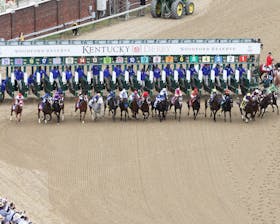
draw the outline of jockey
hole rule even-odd
[[[158,103],[164,100],[164,99],[168,99],[168,95],[167,90],[166,88],[163,88],[157,96],[155,102],[154,103],[154,107],[156,107]]]
[[[61,98],[61,96],[59,92],[60,91],[56,91],[53,98],[54,101],[59,101]]]
[[[80,91],[79,94],[76,104],[76,110],[79,108],[80,104],[82,101],[86,101],[87,103],[88,100],[87,95],[82,92],[84,91]]]
[[[120,99],[120,101],[124,101],[123,100],[128,98],[128,96],[127,92],[125,88],[123,88],[119,95]]]
[[[42,100],[43,105],[45,103],[46,103],[47,100],[51,98],[51,97],[49,93],[45,93],[45,95],[41,98]]]
[[[143,101],[149,97],[149,93],[146,91],[144,91],[142,95],[142,99]]]
[[[113,91],[111,91],[107,97],[107,101],[111,100],[110,99],[115,97],[115,92]]]
[[[210,103],[212,103],[214,99],[217,94],[217,90],[215,89],[216,88],[212,89],[210,96]]]
[[[242,102],[241,103],[240,108],[243,109],[245,108],[247,104],[250,100],[252,96],[251,97],[251,93],[247,93],[243,98]]]
[[[100,98],[102,98],[100,93],[98,93],[92,97],[89,102],[89,106],[90,104],[92,107],[93,103],[95,103],[101,104],[102,101],[103,103],[103,99]]]
[[[223,105],[226,101],[229,97],[230,99],[230,90],[229,89],[225,89],[224,94],[222,97],[222,100],[221,105]]]
[[[129,97],[129,104],[135,99],[137,103],[139,101],[140,97],[140,95],[139,95],[137,90],[134,90],[133,94],[132,92],[131,95]]]
[[[175,97],[181,97],[182,96],[182,92],[179,87],[175,89]]]
[[[197,88],[194,88],[190,96],[191,97],[190,101],[190,105],[191,107],[193,103],[198,95],[199,92]]]
[[[137,90],[134,90],[133,94],[132,92],[131,95],[129,96],[129,100],[131,103],[134,99],[138,100],[140,97]]]
[[[175,89],[175,93],[174,96],[171,101],[173,101],[170,103],[174,104],[176,100],[180,97],[182,97],[182,92],[179,87]]]
[[[18,93],[18,95],[16,95],[14,100],[13,109],[14,110],[16,105],[18,105],[22,107],[23,106],[23,102],[24,98],[22,94],[23,93]]]

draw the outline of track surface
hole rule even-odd
[[[0,106],[0,190],[0,194],[15,202],[19,208],[26,210],[34,223],[89,223],[106,224],[110,223],[129,224],[172,224],[176,223],[211,224],[237,223],[264,224],[278,224],[280,219],[280,183],[279,116],[269,110],[264,119],[247,124],[242,123],[235,104],[232,123],[224,123],[220,117],[216,124],[201,113],[197,121],[187,117],[185,104],[181,122],[174,121],[173,112],[169,113],[167,120],[161,123],[154,118],[146,122],[130,120],[126,122],[113,122],[108,117],[95,123],[87,116],[86,125],[81,125],[73,111],[73,101],[66,104],[65,120],[59,127],[53,122],[46,125],[37,124],[35,102],[25,104],[22,124],[8,120],[10,105],[8,101]],[[275,0],[269,1],[270,7],[266,1],[217,0],[212,2],[197,0],[197,13],[193,16],[178,20],[153,19],[149,16],[134,19],[80,36],[84,39],[151,38],[209,38],[260,37],[264,44],[263,58],[269,49],[278,60],[279,56],[278,27],[280,18],[278,12],[279,2]]]

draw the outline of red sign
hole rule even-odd
[[[247,62],[247,56],[239,56],[239,62]]]
[[[86,58],[84,57],[80,57],[82,58],[78,58],[78,64],[86,64]]]

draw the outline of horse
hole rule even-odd
[[[148,98],[144,98],[144,102],[143,100],[141,107],[140,108],[142,112],[144,120],[148,119],[150,114],[149,109],[149,105]]]
[[[16,105],[12,105],[11,110],[10,116],[10,120],[12,120],[13,112],[15,112],[16,118],[19,123],[21,120],[22,113],[23,107],[23,105],[17,104]]]
[[[41,123],[41,111],[43,114],[43,121],[44,119],[45,124],[49,121],[51,121],[52,117],[52,107],[51,103],[52,105],[51,99],[47,99],[45,103],[40,102],[38,105],[38,123]]]
[[[54,101],[52,105],[52,109],[53,111],[57,117],[57,124],[61,123],[60,122],[60,114],[62,109],[61,107],[61,103],[60,101],[62,100],[57,99],[55,100]]]
[[[178,120],[180,121],[181,117],[181,113],[182,107],[183,97],[182,96],[176,97],[172,99],[170,105],[169,109],[173,108],[171,107],[174,106],[175,116],[175,121],[177,118],[177,110],[179,110],[179,116]]]
[[[189,115],[190,107],[192,107],[193,111],[194,120],[196,120],[196,118],[199,112],[200,108],[200,97],[201,96],[197,95],[191,104],[190,99],[187,103],[188,109],[188,117]]]
[[[167,99],[166,96],[164,100],[158,102],[156,106],[156,110],[158,110],[158,116],[160,120],[160,122],[166,118],[166,114],[168,110],[169,104]]]
[[[277,109],[277,113],[279,116],[279,109],[277,103],[277,93],[276,92],[272,92],[272,100],[271,105],[274,113],[274,105],[275,105]]]
[[[221,107],[221,103],[222,99],[221,95],[217,95],[219,94],[215,95],[213,99],[212,98],[212,102],[209,98],[209,100],[205,99],[205,117],[207,116],[206,111],[207,111],[208,103],[209,103],[211,114],[210,112],[210,116],[211,118],[213,114],[213,118],[216,123],[216,115],[218,111],[219,111]]]
[[[233,106],[233,101],[231,96],[229,96],[225,98],[225,102],[224,100],[221,105],[222,111],[220,111],[224,113],[224,120],[226,123],[226,112],[229,112],[230,122],[232,121],[231,116],[231,110]]]
[[[151,107],[152,117],[154,116],[154,112],[156,115],[156,107],[154,105],[156,100],[154,98],[151,102]]]
[[[262,80],[262,76],[265,74],[269,74],[268,75],[272,74],[273,70],[270,71],[268,68],[266,68],[264,64],[262,64],[254,70],[253,73],[258,74],[259,74],[260,79]]]
[[[92,120],[96,121],[99,116],[100,118],[101,114],[102,106],[104,103],[103,98],[100,96],[97,101],[93,99],[89,101],[89,107],[91,114]],[[94,111],[94,115],[93,113]]]
[[[115,121],[116,111],[118,107],[118,102],[116,98],[117,97],[111,97],[108,101],[107,99],[107,103],[109,108],[109,114],[110,112],[112,113],[112,117],[113,121]],[[105,114],[106,107],[106,103],[104,106],[104,112]]]
[[[259,104],[257,98],[253,98],[255,97],[251,98],[249,99],[251,100],[249,100],[243,110],[241,107],[240,106],[240,102],[237,102],[237,103],[239,106],[240,111],[242,118],[243,121],[244,119],[247,124],[249,120],[248,114],[250,114],[251,117],[250,117],[253,121],[255,118],[255,116],[257,112],[259,109]],[[245,115],[243,115],[243,111],[245,112]]]
[[[124,111],[125,115],[124,113],[125,119],[126,122],[127,118],[129,118],[128,107],[128,102],[127,98],[125,98],[119,102],[119,106],[121,111],[121,118],[120,118],[122,121],[122,114]]]
[[[140,108],[139,105],[139,103],[135,97],[130,104],[130,108],[132,113],[132,117],[136,119],[137,119],[137,115]]]
[[[83,99],[82,99],[79,104],[79,108],[78,109],[75,104],[75,112],[79,109],[80,111],[80,120],[84,125],[85,121],[85,118],[87,110],[87,101]]]
[[[268,106],[271,105],[272,101],[272,95],[271,93],[266,95],[262,98],[261,99],[259,103],[259,107],[260,111],[258,116],[262,118],[263,118],[264,115]]]

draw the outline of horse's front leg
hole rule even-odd
[[[224,112],[224,122],[226,122],[226,111],[222,111]]]
[[[175,106],[175,121],[177,118],[177,108]]]
[[[214,118],[215,123],[216,121],[216,115],[217,111],[215,111],[213,112]]]
[[[40,124],[41,123],[40,114],[40,110],[38,108],[38,123]]]
[[[179,111],[179,122],[181,119],[181,109],[183,108],[180,108]]]
[[[13,109],[14,108],[11,108],[10,119],[10,121],[12,121]]]
[[[247,124],[249,120],[248,113],[247,111],[245,114],[245,121]],[[251,115],[252,115],[252,114],[251,113]]]

